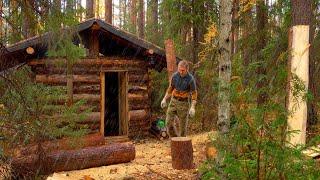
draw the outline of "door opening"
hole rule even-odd
[[[119,134],[119,105],[118,107],[119,101],[119,88],[118,83],[119,85],[118,73],[116,72],[106,72],[105,75],[105,110],[104,115],[105,113],[104,122],[105,120],[104,129],[105,127],[104,135],[107,136],[118,136]]]
[[[116,136],[127,135],[128,129],[128,117],[127,82],[127,71],[116,72],[112,72],[103,72],[101,75],[101,125],[100,129],[101,133],[105,136]]]

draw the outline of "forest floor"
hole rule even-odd
[[[136,151],[136,158],[132,162],[120,164],[87,169],[74,171],[55,173],[47,178],[50,179],[60,180],[67,179],[82,179],[87,180],[91,179],[100,180],[125,179],[187,179],[199,179],[199,168],[206,159],[206,145],[208,141],[208,137],[209,133],[202,133],[198,134],[190,135],[190,138],[192,138],[194,161],[196,168],[189,170],[177,170],[173,169],[171,164],[170,145],[170,140],[165,140],[161,141],[150,137],[145,139],[133,141],[135,145]]]

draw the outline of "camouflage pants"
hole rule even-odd
[[[188,101],[179,101],[173,98],[171,98],[166,114],[166,122],[167,130],[169,134],[170,137],[183,136],[185,137],[187,133],[188,117],[189,105]],[[175,122],[175,117],[176,115],[179,119],[179,122]],[[177,127],[177,123],[178,123],[179,129],[179,131]]]

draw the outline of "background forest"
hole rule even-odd
[[[1,51],[5,51],[5,47],[16,42],[41,34],[49,30],[55,31],[62,27],[69,27],[89,18],[95,17],[100,18],[122,29],[130,32],[163,48],[165,39],[173,39],[177,56],[190,61],[192,73],[196,78],[199,94],[196,110],[196,116],[190,123],[190,131],[195,132],[217,130],[218,126],[219,87],[219,60],[221,52],[219,36],[222,31],[220,25],[223,15],[224,7],[231,9],[232,15],[228,25],[231,26],[231,35],[228,39],[231,44],[230,60],[231,64],[230,85],[228,89],[230,105],[230,128],[227,136],[222,135],[221,139],[229,143],[217,140],[215,144],[225,157],[222,161],[227,164],[225,168],[219,163],[208,161],[203,168],[203,178],[227,176],[232,179],[236,178],[245,179],[271,179],[275,178],[286,179],[310,177],[311,179],[319,177],[313,162],[304,160],[301,155],[302,146],[298,149],[285,148],[285,137],[291,133],[285,130],[288,112],[286,108],[288,79],[289,39],[290,27],[296,22],[294,14],[303,14],[305,24],[310,25],[309,70],[309,83],[308,92],[304,92],[301,83],[297,82],[295,88],[297,94],[306,98],[308,106],[307,145],[314,143],[311,139],[319,134],[320,66],[320,40],[319,31],[320,23],[319,14],[320,0],[233,0],[226,6],[222,6],[219,0],[88,0],[0,0],[0,39]],[[166,71],[159,72],[152,71],[152,105],[154,114],[164,114],[160,107],[160,103],[168,84]],[[0,105],[8,100],[6,90],[7,86],[2,83],[0,87]],[[81,56],[82,49],[75,49],[69,52],[62,52],[63,55],[75,59]],[[56,52],[68,46],[68,42],[61,41],[61,46],[52,46],[52,52]],[[26,88],[25,96],[31,96],[30,88]],[[54,136],[61,136],[61,132],[56,131]],[[38,105],[31,105],[30,109],[36,109]],[[0,122],[0,129],[5,124]],[[31,113],[30,117],[37,116]],[[16,119],[21,117],[14,115]],[[298,163],[289,163],[293,161]]]

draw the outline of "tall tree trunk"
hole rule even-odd
[[[123,27],[123,12],[124,14],[123,7],[123,0],[119,0],[119,28],[122,29]]]
[[[130,26],[131,32],[135,34],[137,31],[136,32],[137,20],[137,13],[136,4],[137,4],[136,0],[131,0],[130,9],[131,10],[130,13]]]
[[[138,22],[138,36],[143,39],[144,37],[144,29],[145,21],[144,4],[144,0],[139,0],[138,9],[138,17],[139,15]]]
[[[292,47],[288,47],[291,53],[291,66],[290,71],[291,77],[295,77],[302,81],[305,87],[304,86],[305,93],[308,89],[309,75],[309,36],[311,9],[311,0],[307,0],[303,1],[299,0],[291,0],[292,8]],[[289,130],[296,130],[300,132],[292,134],[287,138],[291,144],[295,145],[300,144],[305,144],[306,140],[307,109],[307,105],[306,101],[303,97],[303,94],[299,94],[298,97],[293,97],[294,83],[291,78],[290,82],[289,95],[288,110],[292,113],[288,118],[288,126]]]
[[[100,0],[96,0],[94,5],[95,9],[95,17],[100,18]]]
[[[243,67],[244,71],[243,80],[243,84],[245,88],[248,86],[250,77],[249,68],[248,68],[251,61],[252,53],[252,47],[251,43],[248,43],[248,39],[250,36],[252,32],[252,6],[248,6],[249,0],[246,0],[243,4],[242,9],[243,13],[244,13],[242,17],[243,30],[241,49],[242,49],[243,61]],[[248,9],[244,7],[249,7]]]
[[[128,22],[127,18],[128,19],[127,15],[128,17],[127,12],[127,0],[123,0],[125,1],[122,3],[124,3],[123,10],[123,20],[124,24],[123,25],[125,28],[125,30],[129,30],[127,28]]]
[[[220,14],[219,39],[218,37],[219,43],[219,47],[218,45],[219,51],[218,57],[219,65],[219,90],[218,94],[219,98],[218,105],[218,120],[217,124],[218,126],[218,130],[220,134],[225,134],[229,132],[230,120],[230,88],[231,66],[231,41],[230,36],[231,38],[232,14],[232,1],[220,1]]]
[[[86,19],[93,18],[94,16],[94,0],[86,0]]]
[[[110,24],[112,24],[112,0],[105,0],[105,21]],[[121,9],[121,5],[120,3],[120,7]],[[121,4],[121,1],[120,2]]]
[[[233,54],[237,53],[238,48],[237,43],[238,43],[239,29],[239,0],[233,0],[233,5],[232,22],[232,46],[231,44],[232,48],[231,47],[232,51]]]
[[[81,21],[82,23],[83,17],[83,15],[81,9],[82,5],[81,7],[81,0],[76,0],[77,6],[76,10],[77,8],[77,17],[80,23]]]
[[[153,7],[151,7],[152,13],[151,18],[151,22],[153,29],[152,27],[153,32],[157,33],[158,31],[158,0],[151,0],[152,4],[151,6]]]
[[[192,41],[192,58],[193,64],[196,64],[198,60],[198,50],[199,30],[200,28],[198,23],[196,22],[198,21],[193,21],[192,24],[192,38],[193,36]],[[198,14],[197,9],[195,4],[195,0],[192,0],[192,12],[193,16],[197,16]]]
[[[54,0],[53,3],[53,11],[56,12],[60,12],[61,10],[61,0]]]
[[[4,41],[4,21],[2,17],[0,15],[0,45],[3,45],[4,44],[3,39]],[[2,0],[0,0],[0,12],[3,12],[3,8],[4,9]]]
[[[70,11],[75,9],[74,4],[74,0],[67,0],[66,7],[66,9]]]
[[[193,27],[194,28],[191,23],[190,25],[189,23],[187,24],[183,24],[185,25],[181,27],[179,37],[180,35],[181,40],[181,44],[187,45],[188,33],[192,32],[191,31]],[[183,14],[191,14],[192,12],[191,7],[183,3],[181,3],[180,6],[181,6],[181,10]]]
[[[267,42],[267,38],[266,36],[267,32],[266,28],[267,22],[267,8],[264,0],[258,0],[256,5],[257,11],[257,40],[258,38],[257,47],[258,54],[257,56],[257,60],[259,63],[259,67],[257,68],[258,80],[257,85],[256,85],[259,92],[257,99],[257,102],[258,106],[263,105],[267,100],[267,95],[266,88],[267,84],[266,73],[266,60],[263,55],[263,50],[265,47]]]
[[[317,22],[316,16],[318,4],[317,2],[313,2],[311,6],[312,12],[310,16],[312,17],[311,21],[310,22],[310,33],[309,41],[311,45],[310,47],[309,58],[309,92],[311,92],[314,98],[311,100],[307,102],[308,114],[308,118],[307,123],[308,121],[308,127],[309,127],[316,124],[318,120],[318,115],[316,107],[316,103],[318,99],[318,94],[317,90],[319,86],[318,84],[318,87],[316,81],[316,77],[318,74],[316,72],[316,67],[317,65],[315,55],[314,41],[315,37],[316,25],[316,20]]]
[[[126,19],[127,13],[126,14],[127,9],[126,8],[127,4],[126,6],[127,1],[125,0],[121,0],[119,1],[120,5],[120,10],[119,8],[120,14],[119,16],[120,20],[120,29],[124,29],[126,26],[126,21],[127,17]]]
[[[34,0],[23,0],[22,9],[23,7],[23,34],[25,38],[29,38],[35,35],[35,31],[36,29],[34,20],[36,17],[34,16],[34,12],[35,4]]]

